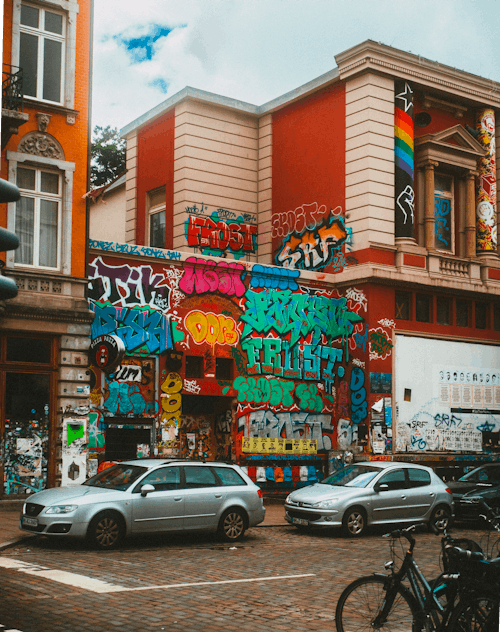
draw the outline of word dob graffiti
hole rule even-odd
[[[236,328],[236,323],[233,318],[221,314],[217,315],[213,313],[205,313],[198,310],[193,310],[187,315],[184,322],[185,327],[197,344],[207,343],[213,348],[215,344],[224,345],[236,345],[239,339],[239,334]]]
[[[365,320],[356,313],[347,310],[347,298],[333,298],[317,294],[313,295],[297,293],[289,290],[270,292],[255,292],[247,289],[245,300],[245,311],[239,319],[244,322],[243,339],[254,332],[261,334],[273,331],[280,337],[290,335],[290,345],[296,344],[300,338],[312,334],[312,344],[318,344],[321,340],[321,336],[325,336],[325,343],[341,337],[346,339],[352,334],[354,323],[361,322]]]
[[[245,437],[277,438],[294,439],[308,439],[317,440],[317,450],[325,449],[329,451],[332,447],[332,437],[333,429],[331,416],[327,414],[311,414],[307,412],[289,412],[275,413],[270,410],[258,410],[249,413],[238,418],[238,432],[242,432]]]
[[[351,418],[354,424],[358,424],[366,418],[367,414],[366,388],[364,387],[365,377],[364,371],[358,367],[353,367],[351,374],[350,386],[351,392]]]
[[[168,317],[160,312],[136,309],[131,309],[107,305],[101,306],[92,302],[89,306],[95,315],[91,328],[93,339],[101,335],[115,334],[123,340],[127,352],[132,352],[145,355],[162,352],[172,348],[172,336]]]
[[[309,439],[279,439],[252,437],[242,437],[242,452],[246,453],[275,454],[317,454],[317,441]]]
[[[101,257],[97,257],[89,266],[89,297],[90,301],[108,302],[113,305],[118,305],[124,307],[147,306],[166,312],[169,307],[170,288],[166,284],[165,275],[154,273],[151,266],[130,266],[126,264],[118,266],[109,265],[103,262]]]
[[[179,428],[180,424],[182,397],[181,393],[183,386],[183,382],[181,377],[178,373],[172,372],[167,374],[160,387],[162,391],[161,398],[161,407],[162,409],[161,422],[167,426],[172,426]]]
[[[347,232],[343,218],[331,215],[326,218],[315,228],[311,230],[307,229],[300,233],[293,233],[288,236],[275,258],[276,264],[287,268],[298,269],[321,269],[332,263],[336,255],[341,255],[340,249],[347,237]],[[337,266],[340,270],[344,265],[343,256],[339,256]]]
[[[187,295],[198,294],[217,291],[228,296],[235,296],[239,298],[243,296],[246,290],[243,280],[245,273],[245,269],[243,265],[238,263],[216,262],[212,260],[207,260],[190,256],[184,263],[184,274],[179,283],[179,289]]]
[[[215,218],[190,215],[187,221],[187,236],[188,246],[192,246],[224,251],[228,248],[233,251],[254,252],[256,249],[256,244],[257,226],[237,221],[232,222],[228,222]]]
[[[294,270],[283,268],[278,268],[263,266],[258,264],[253,266],[250,287],[286,290],[298,290],[298,285],[296,280],[300,274],[299,270]]]

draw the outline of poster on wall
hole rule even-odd
[[[397,426],[396,449],[401,452],[434,451],[467,452],[478,453],[487,450],[500,451],[500,369],[500,348],[492,346],[450,341],[442,341],[406,336],[396,336],[395,370],[396,380],[395,399],[399,412]],[[447,364],[442,362],[443,357],[447,359]]]

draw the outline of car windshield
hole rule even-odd
[[[147,471],[147,467],[123,464],[117,464],[100,472],[83,483],[84,485],[122,491],[124,491],[142,475]]]
[[[380,469],[378,468],[366,465],[351,465],[345,467],[322,480],[321,483],[336,486],[362,487],[366,487],[371,480],[378,474],[380,473]]]

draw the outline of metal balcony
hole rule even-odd
[[[19,127],[28,120],[29,115],[23,113],[23,69],[3,63],[2,82],[2,118],[1,147],[3,151],[12,136],[18,133]]]

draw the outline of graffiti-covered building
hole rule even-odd
[[[18,295],[2,303],[0,312],[0,495],[15,496],[29,494],[45,487],[83,480],[86,474],[85,433],[88,419],[90,390],[87,353],[93,316],[88,307],[85,256],[88,242],[85,193],[88,189],[87,170],[89,113],[89,78],[91,23],[91,0],[6,0],[3,4],[3,53],[1,177],[18,186],[21,196],[18,201],[0,204],[0,225],[17,234],[20,244],[17,249],[0,254],[0,271],[16,282]]]
[[[497,250],[496,111],[500,106],[499,84],[369,40],[336,56],[337,68],[300,88],[260,107],[187,87],[121,130],[127,141],[127,171],[123,202],[125,240],[90,240],[89,301],[95,316],[91,336],[117,336],[125,345],[125,357],[113,373],[92,369],[90,443],[99,459],[119,459],[147,453],[233,460],[248,468],[250,475],[269,490],[283,490],[309,483],[335,463],[335,457],[400,459],[427,462],[451,476],[453,467],[496,458],[500,449],[500,261]]]

